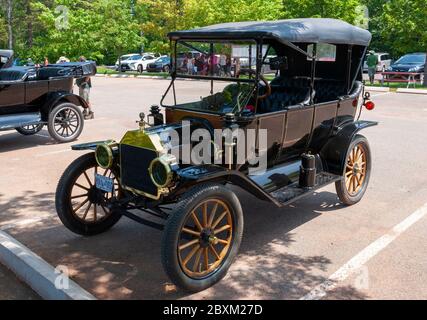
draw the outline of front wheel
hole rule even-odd
[[[114,169],[102,169],[98,166],[93,152],[82,156],[75,160],[66,170],[63,174],[58,184],[55,198],[57,214],[62,222],[68,229],[77,234],[88,236],[95,235],[104,232],[109,229],[117,223],[121,217],[121,214],[109,208],[106,204],[111,200],[120,198],[121,192],[118,181],[118,170]],[[106,192],[101,190],[96,187],[95,178],[96,173],[112,179],[113,183],[112,192]]]
[[[165,227],[162,244],[162,264],[171,281],[186,291],[195,292],[203,290],[213,285],[224,277],[237,254],[241,241],[243,229],[243,217],[241,205],[236,195],[224,186],[215,184],[207,184],[196,187],[188,192],[175,211],[168,220]]]
[[[144,69],[142,65],[138,65],[137,70],[139,73],[143,73]]]
[[[349,147],[347,153],[345,166],[342,178],[336,182],[336,189],[339,199],[346,205],[354,205],[360,201],[366,191],[369,181],[371,170],[371,151],[367,139],[361,135],[357,135],[353,140]]]
[[[48,126],[48,131],[52,138],[61,143],[71,142],[79,137],[83,129],[84,124],[84,120],[82,112],[79,107],[71,103],[63,103],[58,105],[53,109],[49,115]]]
[[[42,130],[44,125],[45,124],[36,124],[32,125],[29,125],[16,128],[16,131],[21,134],[27,136],[36,134]]]

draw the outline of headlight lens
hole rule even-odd
[[[173,173],[170,162],[166,159],[160,157],[155,159],[151,162],[151,163],[149,167],[149,172],[153,183],[159,188],[163,188],[169,186],[170,186],[171,183],[173,178]]]
[[[95,157],[97,162],[99,166],[105,169],[108,169],[112,167],[113,163],[113,153],[111,148],[108,144],[104,143],[99,145],[98,145],[95,151]]]

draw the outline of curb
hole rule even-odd
[[[386,92],[390,92],[390,88],[386,87],[380,87],[366,86],[365,89],[367,91]]]
[[[97,300],[94,296],[79,286],[72,280],[68,280],[68,289],[59,289],[54,285],[59,273],[55,273],[55,269],[45,261],[11,236],[0,230],[0,262],[17,275],[17,277],[34,290],[41,298],[51,300]]]
[[[415,94],[427,95],[427,89],[412,89],[398,88],[396,92],[398,93]]]
[[[96,74],[95,77],[112,78],[126,78],[145,79],[153,79],[168,80],[172,79],[170,77],[164,78],[166,77],[158,76],[149,76],[135,75],[117,74]]]

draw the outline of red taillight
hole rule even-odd
[[[364,103],[366,104],[364,104],[367,110],[372,110],[376,107],[375,106],[374,102],[373,102],[369,100]]]
[[[354,99],[352,103],[353,107],[355,107],[355,109],[358,105],[358,100],[356,99]]]

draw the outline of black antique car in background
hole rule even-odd
[[[87,102],[73,93],[73,83],[75,78],[90,76],[96,74],[96,67],[93,62],[81,63],[68,63],[38,67],[11,67],[13,51],[0,50],[0,131],[15,129],[23,135],[32,135],[37,133],[46,125],[51,136],[58,142],[68,142],[77,139],[83,130],[84,120],[82,113],[82,108],[88,108]]]
[[[223,278],[238,252],[243,232],[243,214],[239,198],[225,185],[232,184],[246,190],[260,200],[283,207],[331,183],[335,183],[338,196],[344,204],[351,205],[360,201],[367,189],[371,168],[371,152],[367,139],[359,134],[360,130],[376,125],[376,122],[359,120],[363,107],[371,110],[374,106],[362,84],[362,63],[372,36],[369,32],[339,20],[327,19],[296,19],[270,22],[249,22],[222,24],[193,30],[173,32],[169,36],[173,44],[172,81],[161,101],[166,117],[165,121],[157,106],[153,106],[146,125],[145,117],[141,114],[140,128],[127,132],[120,142],[110,140],[73,146],[74,150],[93,150],[74,161],[63,174],[56,191],[56,209],[64,225],[75,233],[87,236],[98,234],[112,227],[123,216],[164,231],[161,251],[164,269],[174,283],[189,291],[203,290]],[[173,146],[163,134],[174,131],[183,137],[188,130],[193,133],[202,128],[212,142],[211,162],[186,163],[169,152],[178,149],[182,158],[189,152],[185,143]],[[252,171],[254,164],[252,156],[245,155],[243,163],[231,161],[241,156],[233,138],[220,145],[215,143],[215,128],[257,132],[254,154],[267,157],[267,167],[261,172]],[[199,52],[197,66],[191,74],[181,72],[176,54],[186,50]],[[194,88],[191,82],[181,79],[199,79],[206,89]],[[261,131],[267,129],[266,148],[261,149]],[[146,213],[166,223],[155,222],[140,214]],[[273,71],[270,75],[262,75],[264,68]],[[260,212],[268,220],[268,212]]]

